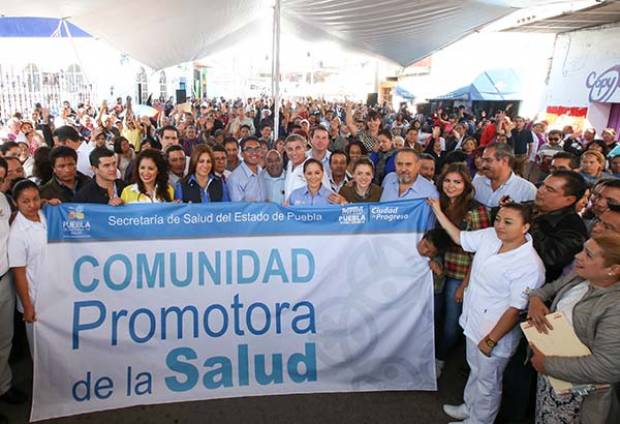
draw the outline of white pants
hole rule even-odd
[[[0,279],[0,396],[11,388],[12,384],[12,375],[8,361],[12,346],[14,324],[15,302],[15,298],[14,289],[8,273]]]
[[[500,407],[502,392],[502,383],[503,373],[507,365],[510,358],[506,358],[494,356],[488,357],[481,353],[478,347],[478,343],[466,338],[466,353],[467,361],[471,370],[464,392],[464,401],[466,405],[469,417],[464,423],[471,424],[493,424]]]

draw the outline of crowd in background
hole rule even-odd
[[[460,423],[520,422],[535,414],[537,423],[620,423],[618,392],[620,377],[620,153],[615,129],[551,129],[547,121],[536,122],[499,110],[493,116],[475,115],[462,106],[426,114],[410,109],[308,98],[282,102],[274,139],[274,106],[270,98],[193,100],[180,105],[169,101],[135,106],[129,98],[99,105],[65,103],[60,116],[53,116],[39,104],[32,116],[12,115],[0,132],[0,401],[21,402],[25,396],[13,386],[8,360],[13,337],[15,304],[30,340],[36,316],[35,302],[47,232],[42,206],[71,202],[107,204],[118,207],[133,203],[274,202],[295,208],[425,198],[436,217],[436,228],[429,228],[416,248],[427,259],[434,278],[437,377],[441,375],[445,362],[458,355],[458,344],[464,337],[469,375],[462,405],[444,405],[445,412]],[[541,331],[550,330],[547,313],[562,311],[578,337],[593,353],[584,357],[550,357],[526,343],[517,324],[525,319]],[[573,383],[579,389],[563,394],[554,393],[547,375]]]

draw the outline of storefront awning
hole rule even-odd
[[[498,69],[486,71],[478,75],[471,84],[460,88],[444,95],[437,97],[431,100],[459,100],[471,102],[472,101],[517,101],[522,100],[521,87],[521,83],[519,78],[513,69]]]
[[[394,94],[406,100],[414,100],[415,96],[407,90],[404,88],[400,86],[396,86],[394,90]]]

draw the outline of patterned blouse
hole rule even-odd
[[[374,137],[370,135],[370,133],[366,130],[360,130],[362,131],[358,131],[356,138],[363,144],[366,149],[368,153],[373,152],[375,148],[378,143],[378,137]]]
[[[465,252],[460,246],[453,244],[447,249],[444,255],[444,273],[446,277],[460,280],[464,279],[471,264],[473,254]],[[459,226],[461,231],[470,231],[488,228],[491,224],[490,218],[485,207],[476,201],[473,201],[465,217]]]

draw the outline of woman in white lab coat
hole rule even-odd
[[[464,403],[458,406],[444,405],[444,412],[459,422],[471,424],[492,424],[498,412],[501,400],[503,372],[510,358],[514,354],[521,335],[518,325],[519,313],[527,307],[529,291],[539,287],[544,283],[545,272],[543,264],[533,247],[531,237],[528,233],[531,219],[530,207],[515,203],[509,203],[501,207],[494,223],[494,227],[475,231],[460,231],[441,210],[438,200],[428,199],[439,222],[455,242],[468,252],[475,252],[472,264],[470,282],[464,297],[463,310],[459,323],[463,327],[466,338],[467,360],[471,370],[464,394]]]

